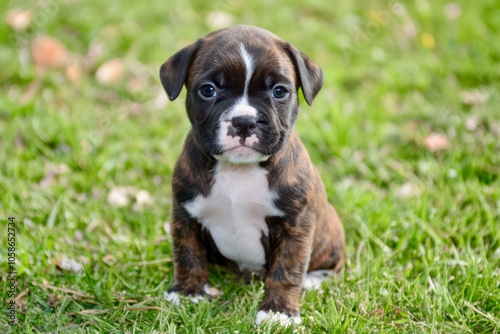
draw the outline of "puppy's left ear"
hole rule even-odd
[[[170,101],[172,101],[176,99],[180,93],[185,82],[191,59],[200,45],[200,39],[198,41],[184,48],[173,55],[160,67],[160,71],[159,73],[161,81]]]
[[[291,57],[299,77],[299,82],[303,92],[304,97],[308,105],[312,105],[312,101],[317,94],[321,88],[323,84],[323,73],[320,67],[314,62],[306,55],[302,52],[290,44],[286,47]]]

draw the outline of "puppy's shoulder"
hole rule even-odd
[[[175,165],[173,174],[172,187],[174,197],[181,203],[191,200],[197,195],[207,196],[209,194],[211,185],[213,180],[214,171],[216,162],[214,158],[204,153],[195,140],[192,129],[186,138],[183,149]]]

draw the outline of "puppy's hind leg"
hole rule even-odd
[[[306,290],[320,290],[323,282],[328,279],[333,275],[334,271],[332,270],[315,270],[307,273],[304,278],[302,282],[302,288]]]

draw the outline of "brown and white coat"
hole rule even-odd
[[[160,74],[163,86],[171,100],[177,98],[183,86],[187,87],[186,108],[192,126],[175,167],[172,184],[173,196],[172,231],[174,254],[174,284],[166,294],[168,300],[178,302],[178,294],[210,297],[208,287],[208,265],[213,263],[228,266],[243,274],[258,273],[265,281],[265,294],[256,318],[257,325],[267,319],[278,320],[284,323],[299,322],[299,303],[301,289],[317,286],[325,276],[343,269],[344,230],[335,209],[328,202],[323,183],[306,150],[293,128],[299,112],[297,91],[301,88],[307,103],[311,104],[322,85],[323,78],[321,69],[304,54],[288,43],[259,27],[237,26],[214,32],[176,53],[161,67]]]

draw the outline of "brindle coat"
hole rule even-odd
[[[250,102],[258,109],[269,109],[269,102],[263,96],[262,92],[276,81],[289,81],[291,97],[287,103],[274,103],[272,111],[263,115],[258,135],[260,142],[256,150],[270,156],[268,160],[260,162],[260,166],[268,171],[269,188],[276,193],[275,206],[284,214],[280,216],[269,216],[265,218],[269,230],[267,238],[263,233],[261,240],[266,256],[266,264],[261,274],[265,280],[265,295],[261,305],[261,310],[280,312],[294,316],[298,316],[302,280],[306,272],[322,269],[328,269],[338,272],[343,268],[344,231],[336,210],[329,204],[319,173],[313,165],[300,139],[292,129],[299,111],[297,92],[300,87],[307,103],[311,104],[322,85],[323,79],[321,69],[302,52],[267,31],[252,27],[238,26],[217,31],[176,53],[161,67],[160,74],[163,86],[171,100],[176,99],[185,83],[188,90],[186,104],[192,127],[175,167],[172,184],[173,194],[172,230],[174,256],[174,283],[170,290],[188,295],[204,295],[204,286],[208,281],[208,263],[215,263],[237,268],[235,264],[221,255],[210,235],[195,218],[191,217],[184,206],[198,195],[209,196],[214,180],[214,171],[217,161],[214,156],[221,152],[213,140],[219,115],[217,111],[229,108],[237,97],[242,94],[245,68],[237,52],[240,42],[258,61],[249,88]],[[194,92],[199,85],[208,79],[222,86],[231,88],[217,106],[199,100]]]

